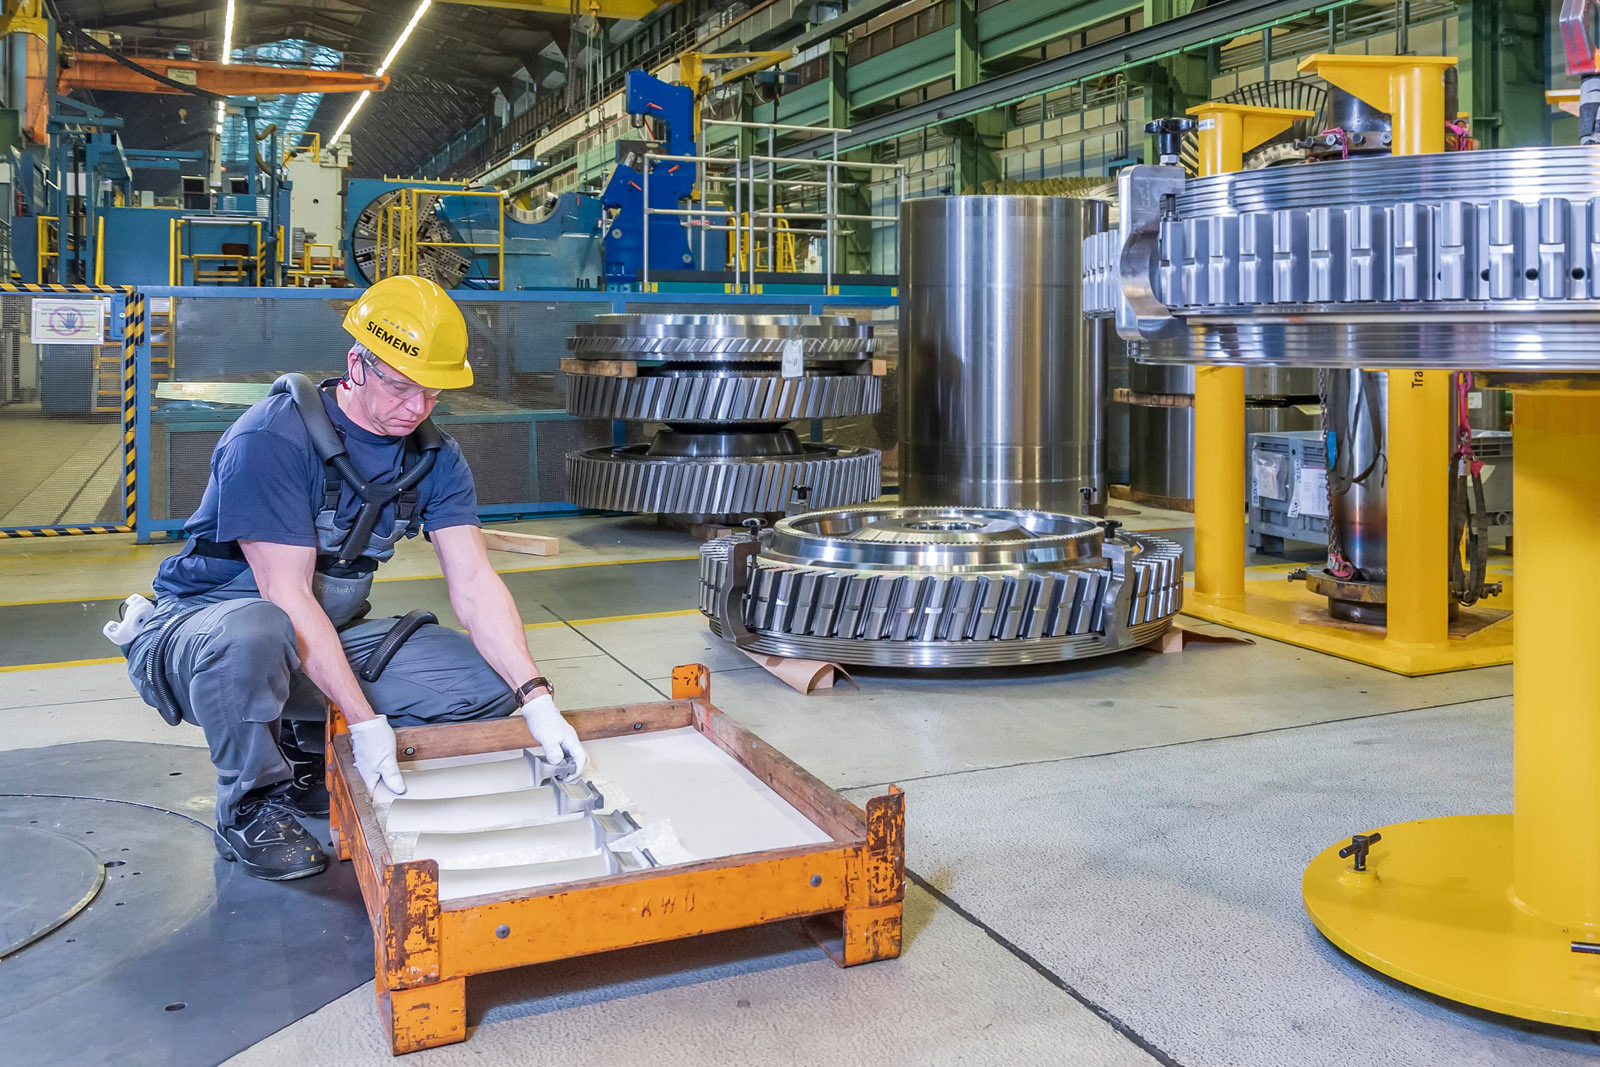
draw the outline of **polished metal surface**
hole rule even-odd
[[[355,266],[368,284],[378,280],[378,268],[387,256],[397,254],[400,243],[415,241],[416,266],[415,273],[434,282],[444,289],[458,289],[472,264],[461,248],[451,246],[461,239],[437,212],[440,195],[419,190],[415,190],[415,229],[413,233],[396,235],[386,231],[381,223],[386,214],[393,220],[393,213],[405,193],[402,189],[392,189],[375,198],[362,210],[353,229],[351,254]]]
[[[1583,203],[1600,193],[1600,159],[1590,150],[1576,145],[1502,149],[1329,162],[1218,175],[1191,180],[1174,202],[1179,217],[1220,216],[1294,208],[1312,208],[1343,204],[1382,204],[1424,201],[1481,202],[1502,197],[1534,205],[1547,196]]]
[[[805,444],[783,424],[789,420],[871,415],[882,409],[882,379],[867,362],[878,345],[871,326],[840,315],[652,314],[606,314],[574,326],[568,345],[577,360],[567,371],[567,411],[579,416],[665,423],[648,444],[578,451],[567,455],[567,499],[576,505],[601,509],[724,518],[785,511],[796,504],[796,488],[805,487],[807,506],[833,507],[873,499],[881,493],[881,454],[874,450]]]
[[[567,412],[578,416],[661,422],[748,422],[830,418],[876,414],[882,407],[883,378],[867,374],[837,374],[784,378],[775,372],[745,371],[737,375],[703,376],[678,373],[629,377],[568,374]]]
[[[881,492],[881,452],[864,448],[840,448],[807,444],[801,456],[693,459],[649,456],[645,444],[568,453],[566,460],[568,500],[577,506],[602,510],[719,517],[782,513],[794,503],[796,486],[809,486],[812,506],[836,507],[874,498]]]
[[[1438,312],[1352,312],[1343,307],[1307,306],[1270,314],[1260,311],[1241,317],[1188,316],[1190,344],[1172,357],[1188,362],[1381,370],[1423,367],[1456,370],[1490,370],[1582,373],[1600,370],[1600,349],[1594,342],[1600,334],[1600,306],[1571,306],[1565,310],[1494,308],[1478,303],[1437,304]],[[1151,351],[1171,352],[1171,345]]]
[[[1083,319],[1079,268],[1084,237],[1105,227],[1107,208],[1103,202],[1056,197],[959,196],[909,200],[902,208],[900,318],[900,494],[907,504],[1024,508],[1076,512],[1081,506],[1080,489],[1089,488],[1098,502],[1106,496],[1104,436],[1107,403],[1102,326]]]
[[[1314,369],[1252,366],[1246,369],[1245,385],[1247,397],[1260,398],[1311,398],[1317,395],[1317,373]],[[1129,387],[1134,393],[1179,395],[1194,395],[1194,366],[1170,363],[1134,362],[1129,366]]]
[[[591,321],[575,324],[567,347],[579,358],[661,360],[677,362],[769,362],[781,359],[787,347],[798,340],[807,362],[850,362],[870,357],[877,345],[870,326],[842,316],[723,314],[644,314],[622,313],[596,316]]]
[[[805,449],[797,434],[789,428],[749,428],[684,431],[669,427],[657,432],[644,449],[644,454],[655,458],[714,459],[755,459],[804,455]]]
[[[1120,531],[1108,537],[1096,523],[1074,516],[998,509],[867,506],[791,517],[760,533],[760,550],[746,579],[743,616],[730,616],[753,634],[750,650],[825,658],[836,662],[911,667],[1009,665],[1066,660],[1104,654],[1145,643],[1165,630],[1182,603],[1182,549],[1166,539]],[[701,608],[720,635],[722,598],[737,576],[730,572],[739,537],[711,541],[701,550]]]
[[[1193,395],[1195,391],[1195,367],[1173,364],[1152,363],[1142,360],[1129,362],[1129,388],[1133,393],[1167,395]]]
[[[1107,408],[1106,441],[1106,474],[1109,485],[1126,485],[1129,480],[1130,441],[1129,436],[1129,404],[1115,399],[1121,390],[1131,389],[1131,366],[1126,353],[1126,343],[1112,331],[1105,331],[1106,347],[1107,389],[1112,399]]]
[[[763,558],[785,564],[841,566],[856,570],[931,568],[946,572],[971,573],[1012,569],[1033,570],[1069,565],[1095,565],[1101,562],[1102,529],[1094,520],[1054,513],[997,509],[893,507],[871,506],[809,513],[781,520],[763,538]]]
[[[1320,427],[1320,406],[1314,403],[1303,404],[1267,405],[1247,405],[1245,412],[1245,422],[1246,434],[1291,432],[1315,430]]]
[[[1192,407],[1165,407],[1130,405],[1129,410],[1130,438],[1130,490],[1142,497],[1184,501],[1193,499],[1194,412]]]
[[[1090,237],[1085,252],[1085,305],[1093,314],[1114,314],[1124,335],[1177,341],[1142,346],[1141,359],[1166,362],[1391,369],[1413,366],[1573,373],[1600,370],[1600,349],[1592,343],[1600,321],[1600,159],[1587,147],[1557,147],[1356,159],[1250,171],[1189,181],[1164,203],[1148,196],[1124,204],[1122,233]],[[1134,167],[1124,174],[1125,185],[1171,186],[1171,168]]]
[[[1335,456],[1334,473],[1329,480],[1330,553],[1334,546],[1355,571],[1349,577],[1357,582],[1381,585],[1387,581],[1387,374],[1365,371],[1339,371],[1326,374],[1327,423]],[[1330,596],[1330,613],[1347,621],[1372,622],[1370,605],[1357,602],[1359,611],[1350,608],[1352,597],[1342,594],[1336,584]]]

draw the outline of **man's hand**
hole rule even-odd
[[[588,758],[573,727],[561,715],[552,697],[546,694],[534,698],[520,708],[519,712],[524,718],[535,741],[543,748],[545,759],[552,764],[571,758],[575,766],[573,777],[581,775],[587,766]]]
[[[394,794],[406,793],[406,786],[397,764],[395,733],[384,716],[376,716],[365,721],[349,723],[349,730],[352,742],[356,767],[370,793],[380,779]]]

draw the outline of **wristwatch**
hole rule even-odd
[[[516,689],[515,695],[519,705],[526,703],[533,691],[540,688],[546,689],[549,696],[554,697],[555,693],[555,687],[548,679],[541,675],[533,678]]]

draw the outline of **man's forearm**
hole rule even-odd
[[[452,594],[452,607],[466,628],[474,645],[490,665],[513,690],[538,674],[538,669],[527,647],[527,639],[520,614],[510,593],[498,575],[490,571],[486,576],[472,583],[472,588]]]
[[[296,632],[296,640],[303,671],[322,693],[337,705],[348,721],[357,722],[373,718],[375,713],[360,686],[344,654],[339,636],[327,614],[313,598],[286,597],[275,602],[288,614]]]

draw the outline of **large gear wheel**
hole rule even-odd
[[[881,492],[881,454],[875,450],[802,443],[785,422],[876,414],[881,409],[883,364],[870,358],[877,345],[870,326],[839,316],[704,314],[614,314],[578,324],[567,343],[574,357],[565,361],[568,413],[583,417],[666,423],[650,443],[570,453],[567,458],[568,500],[581,507],[719,519],[780,514],[796,505],[836,507],[873,499]]]
[[[680,362],[774,361],[782,359],[786,350],[798,341],[806,361],[857,361],[869,357],[877,346],[871,327],[842,316],[711,314],[609,314],[576,326],[567,347],[579,358],[661,360]]]
[[[607,377],[595,375],[569,375],[567,410],[577,416],[675,423],[748,422],[778,422],[799,419],[818,419],[876,414],[882,407],[882,378],[853,374],[784,378],[775,373],[747,373],[735,376],[667,376]]]
[[[352,235],[352,262],[365,281],[371,283],[378,280],[377,264],[392,253],[391,245],[398,241],[411,240],[416,242],[416,273],[447,289],[458,288],[471,266],[471,261],[457,248],[448,246],[461,240],[435,212],[440,197],[436,194],[419,194],[417,198],[416,230],[414,234],[391,235],[381,240],[380,218],[401,198],[402,190],[396,189],[384,193],[369,203],[358,216]]]
[[[715,517],[781,513],[794,501],[797,487],[807,487],[812,504],[836,506],[878,496],[881,482],[881,454],[873,449],[804,445],[798,455],[770,457],[714,457],[695,461],[675,456],[651,456],[646,445],[599,448],[567,454],[566,467],[569,500],[579,506],[601,510]]]
[[[850,663],[905,667],[959,667],[1009,665],[1079,659],[1143,645],[1163,633],[1182,604],[1182,547],[1159,537],[1105,529],[1090,520],[1051,513],[993,509],[866,506],[796,515],[761,533],[753,560],[749,538],[722,538],[701,550],[701,606],[715,632],[753,651]]]

